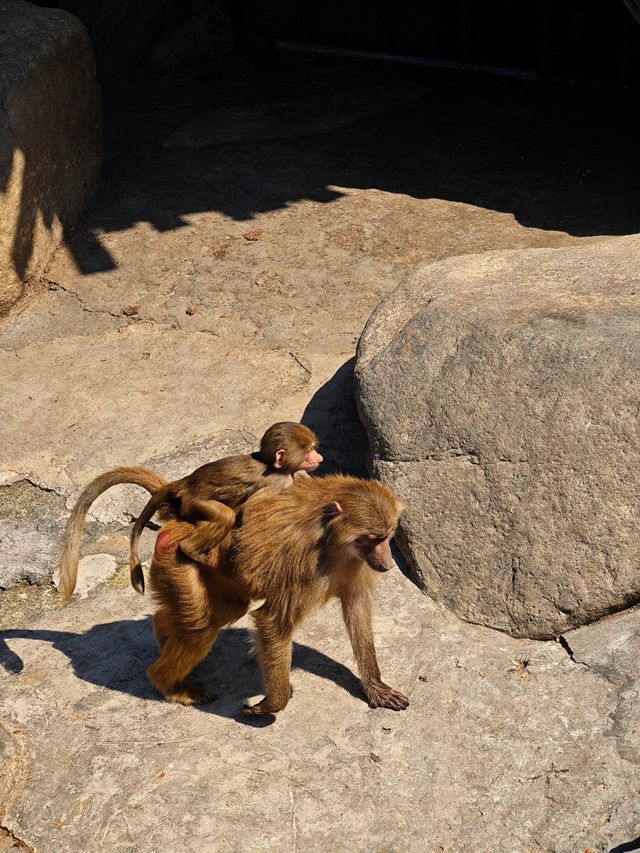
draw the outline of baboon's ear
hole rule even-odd
[[[332,501],[324,507],[323,516],[326,522],[334,518],[343,513],[343,509],[341,505],[336,501]]]

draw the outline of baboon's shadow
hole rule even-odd
[[[124,620],[96,625],[83,633],[47,630],[13,629],[0,632],[0,665],[8,672],[18,675],[24,667],[23,661],[7,642],[13,639],[29,639],[49,642],[68,657],[76,675],[84,681],[150,701],[160,700],[145,676],[146,669],[157,656],[150,618],[136,620]],[[230,627],[222,631],[212,651],[194,671],[195,676],[209,688],[216,698],[208,704],[197,706],[199,710],[229,718],[235,718],[254,725],[272,722],[274,717],[255,718],[243,717],[240,712],[246,698],[263,693],[263,684],[257,661],[251,652],[251,633],[245,628]],[[358,680],[348,668],[309,646],[294,642],[293,669],[301,669],[331,681],[354,696],[365,699]]]
[[[609,853],[633,853],[633,851],[640,851],[640,837],[635,839],[621,844],[611,848],[610,849]]]

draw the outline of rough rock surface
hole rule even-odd
[[[52,556],[58,552],[60,533],[68,514],[60,497],[54,493],[39,488],[25,479],[10,486],[0,486],[0,589],[8,589],[25,581],[31,584],[48,581],[51,576]]]
[[[586,244],[595,235],[640,232],[637,195],[629,177],[636,163],[633,96],[544,92],[507,79],[424,75],[425,98],[403,103],[401,94],[416,82],[416,69],[244,54],[219,78],[202,75],[151,81],[105,97],[105,169],[100,191],[47,270],[48,290],[22,302],[0,327],[0,461],[0,518],[20,522],[20,577],[26,577],[39,556],[36,532],[58,539],[72,499],[91,476],[110,464],[147,463],[173,478],[216,456],[246,451],[274,418],[304,418],[321,436],[326,468],[365,473],[367,440],[355,409],[351,380],[355,344],[374,307],[419,261],[507,248]],[[640,836],[637,766],[625,756],[635,725],[632,706],[618,717],[619,699],[635,677],[637,614],[616,617],[628,637],[613,680],[572,659],[559,643],[521,641],[459,621],[395,573],[381,579],[376,634],[383,674],[412,698],[407,714],[369,711],[357,692],[352,658],[338,612],[330,606],[296,636],[293,702],[274,725],[256,729],[235,716],[244,697],[259,693],[262,684],[248,652],[247,622],[225,631],[200,671],[220,698],[198,710],[157,702],[143,673],[155,653],[144,600],[131,591],[126,567],[104,587],[59,612],[54,588],[21,584],[0,594],[0,659],[0,849],[29,845],[47,853],[194,851],[430,851],[494,853],[601,853]],[[343,125],[339,98],[329,132],[262,140],[199,148],[164,147],[162,140],[221,109],[292,101],[291,121],[300,98],[394,84],[400,96],[387,113],[363,110]],[[142,490],[113,490],[95,505],[83,539],[83,554],[112,554],[122,568],[127,563],[129,529]],[[607,622],[586,628],[594,644]],[[57,545],[49,553],[49,573],[56,567]]]
[[[371,711],[361,697],[338,607],[327,606],[295,635],[292,701],[284,712],[255,726],[238,713],[244,699],[261,694],[261,678],[249,653],[248,620],[226,630],[198,673],[219,698],[196,709],[159,702],[145,678],[145,669],[155,656],[151,626],[144,613],[150,602],[130,590],[104,590],[27,626],[0,634],[0,787],[4,808],[1,823],[26,845],[52,853],[80,853],[97,848],[152,853],[159,850],[325,851],[418,850],[569,853],[608,850],[640,834],[636,709],[630,680],[638,675],[640,617],[637,613],[618,617],[602,642],[589,633],[580,638],[579,649],[591,647],[590,660],[609,656],[608,670],[574,661],[559,643],[518,641],[481,627],[467,625],[439,608],[396,571],[381,577],[375,625],[383,677],[411,697],[407,712]]]
[[[460,617],[522,636],[547,638],[633,604],[640,599],[638,497],[640,486],[640,237],[628,237],[576,249],[534,250],[468,256],[421,268],[378,307],[361,338],[355,375],[360,410],[371,440],[374,472],[406,498],[408,505],[402,526],[404,552],[428,593],[454,610]]]
[[[0,314],[7,311],[22,295],[27,280],[42,272],[64,234],[97,186],[101,157],[99,97],[95,77],[92,47],[86,32],[77,19],[63,11],[40,8],[20,0],[0,0],[0,222]]]
[[[90,591],[104,581],[111,579],[115,572],[117,565],[116,558],[110,554],[93,554],[80,559],[78,566],[78,573],[75,591],[76,598],[86,598]],[[57,568],[52,577],[54,585],[59,588],[60,573]]]

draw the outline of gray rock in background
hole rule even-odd
[[[146,67],[166,70],[201,59],[225,59],[234,47],[235,35],[229,14],[222,0],[208,0],[204,3],[197,0],[59,0],[58,4],[78,17],[86,27],[94,44],[98,70],[101,80],[126,78],[135,68]]]
[[[41,273],[64,234],[97,186],[101,159],[101,118],[92,47],[85,29],[76,18],[64,11],[40,8],[18,0],[0,0],[0,168],[0,314],[6,311],[22,296],[25,282]]]
[[[56,554],[59,548],[58,541],[48,532],[36,529],[28,522],[0,519],[0,589],[7,589],[22,582],[37,583],[46,580],[51,574],[52,554]]]
[[[460,257],[420,268],[378,307],[360,339],[355,377],[359,409],[371,441],[374,472],[408,501],[400,537],[403,550],[423,588],[463,618],[523,637],[548,638],[628,606],[640,600],[640,539],[637,515],[640,461],[640,236],[600,242],[575,249],[507,251]]]

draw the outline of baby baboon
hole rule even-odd
[[[293,631],[309,611],[333,597],[339,598],[363,687],[371,706],[403,710],[409,705],[407,697],[382,682],[375,651],[372,624],[372,601],[377,575],[395,566],[389,546],[403,506],[389,488],[378,482],[336,475],[323,478],[297,480],[291,488],[279,493],[263,493],[249,499],[243,509],[243,524],[230,531],[211,554],[207,568],[189,559],[178,547],[192,527],[185,522],[171,521],[159,533],[150,570],[150,586],[158,605],[153,622],[161,656],[147,669],[151,682],[168,700],[189,704],[206,700],[204,688],[188,679],[190,671],[210,652],[220,629],[246,614],[252,600],[265,600],[252,614],[256,628],[257,647],[267,692],[262,702],[243,710],[250,715],[274,713],[286,707],[290,697],[290,674]]]
[[[257,454],[231,457],[203,465],[187,476],[171,483],[154,493],[142,511],[132,530],[130,565],[132,585],[140,592],[144,592],[144,579],[138,555],[138,539],[144,527],[156,512],[164,520],[175,518],[192,521],[203,520],[180,544],[181,551],[196,561],[207,563],[210,550],[220,542],[235,523],[236,511],[255,491],[267,487],[279,491],[291,485],[295,475],[306,476],[317,468],[324,459],[317,451],[318,438],[307,426],[293,422],[279,422],[268,429],[263,437]]]
[[[185,553],[206,563],[208,553],[228,532],[235,522],[237,510],[251,494],[267,487],[277,491],[288,487],[296,476],[307,476],[322,463],[322,457],[317,451],[317,437],[308,427],[294,422],[281,422],[273,425],[264,433],[258,453],[229,457],[206,464],[179,480],[169,482],[151,470],[141,467],[119,467],[101,474],[88,484],[78,498],[64,531],[60,564],[60,592],[67,601],[75,588],[82,530],[90,507],[99,495],[114,485],[129,483],[144,487],[152,495],[132,529],[130,565],[131,583],[138,592],[144,593],[144,577],[138,555],[138,541],[143,528],[157,511],[163,520],[180,518],[200,523],[184,528],[186,535],[180,546]]]

